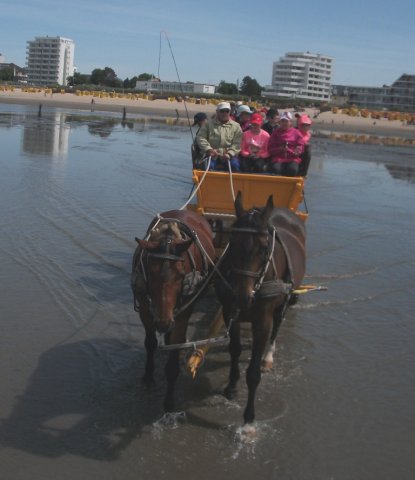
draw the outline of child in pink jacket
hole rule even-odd
[[[268,159],[269,157],[268,146],[270,135],[265,131],[261,129],[263,118],[261,114],[256,113],[251,116],[249,129],[243,133],[240,155],[242,171],[250,173],[250,172],[263,173],[267,170]]]

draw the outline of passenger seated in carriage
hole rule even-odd
[[[191,147],[191,153],[193,165],[195,165],[195,162],[200,153],[199,147],[197,143],[196,137],[200,129],[208,120],[207,114],[203,112],[199,112],[194,115],[194,122],[192,125],[192,127],[198,126],[195,135],[194,140]]]
[[[311,158],[311,147],[310,143],[311,137],[311,126],[312,122],[309,116],[303,113],[298,119],[298,129],[304,138],[305,144],[303,153],[301,155],[301,161],[299,169],[299,175],[306,176],[307,174]]]
[[[261,128],[267,132],[268,132],[270,136],[274,130],[279,126],[279,111],[273,108],[271,108],[267,111],[266,116],[266,120],[264,124],[263,124]]]
[[[237,120],[236,120],[239,124],[243,132],[247,131],[249,129],[252,112],[249,106],[245,105],[241,105],[237,108],[236,112]]]
[[[211,119],[204,125],[200,129],[196,137],[197,144],[200,150],[199,155],[195,161],[195,168],[206,169],[208,158],[210,161],[209,170],[223,170],[227,171],[230,165],[232,171],[240,172],[240,162],[238,156],[240,151],[242,138],[242,130],[238,123],[230,119],[231,105],[227,102],[222,102],[217,105],[215,117]]]
[[[284,112],[280,118],[280,127],[275,130],[270,137],[268,149],[271,157],[269,171],[275,175],[292,176],[298,176],[301,162],[301,155],[304,150],[305,141],[301,133],[296,128],[292,127],[292,115],[288,112]]]
[[[239,156],[241,163],[241,171],[248,173],[263,173],[267,172],[269,154],[268,149],[268,145],[270,136],[266,131],[261,129],[263,121],[262,115],[258,113],[254,113],[251,117],[250,122],[250,128],[243,133],[240,156]]]

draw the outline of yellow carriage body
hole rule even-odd
[[[211,171],[193,170],[193,181],[198,188],[196,212],[208,217],[234,215],[234,201],[233,197],[240,190],[242,195],[244,209],[264,206],[272,193],[275,207],[285,207],[296,213],[304,221],[308,218],[308,212],[299,210],[304,198],[304,177],[289,177],[269,175],[234,173]]]

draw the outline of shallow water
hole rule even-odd
[[[415,468],[413,441],[415,430],[415,400],[413,296],[415,285],[414,264],[414,149],[350,145],[315,139],[312,164],[305,191],[309,212],[307,282],[326,285],[328,292],[306,294],[288,313],[278,338],[276,369],[262,379],[257,398],[257,439],[242,443],[240,425],[247,392],[243,380],[237,400],[231,403],[220,395],[228,374],[228,357],[223,347],[210,352],[195,382],[182,373],[177,390],[179,414],[164,416],[161,407],[164,390],[162,353],[158,354],[157,385],[147,392],[140,383],[144,362],[143,329],[133,308],[128,279],[135,236],[142,236],[155,213],[182,206],[191,190],[189,150],[190,134],[185,128],[137,119],[124,124],[110,116],[79,115],[75,112],[45,109],[39,119],[36,108],[0,105],[0,202],[1,320],[0,479],[128,479],[147,478],[251,479],[256,475],[272,479],[412,479]],[[250,351],[247,337],[242,362],[245,369]],[[200,322],[206,324],[213,306]]]

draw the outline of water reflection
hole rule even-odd
[[[118,127],[141,133],[148,129],[157,129],[171,132],[175,130],[182,130],[189,125],[185,119],[158,118],[142,116],[133,116],[117,118],[106,114],[94,114],[74,113],[59,111],[50,111],[44,112],[40,115],[32,112],[0,112],[0,128],[11,128],[17,126],[22,126],[22,151],[34,155],[42,155],[62,160],[66,159],[68,153],[70,133],[72,128],[83,127],[93,136],[105,139],[110,137]],[[415,169],[412,165],[413,155],[413,149],[400,146],[358,145],[344,143],[341,147],[340,155],[346,157],[350,155],[359,160],[371,162],[384,163],[387,171],[394,179],[403,180],[410,183],[415,183]],[[313,144],[316,150],[324,152],[328,144],[334,142],[329,139],[322,139],[315,135]],[[319,158],[317,154],[313,159],[311,168],[320,169],[322,164],[315,163]],[[388,157],[387,164],[381,157]]]
[[[65,158],[68,152],[70,126],[65,123],[66,113],[60,112],[54,112],[45,119],[41,117],[27,119],[24,123],[22,146],[24,152],[32,154],[47,155],[47,156]]]
[[[415,168],[411,166],[407,165],[385,164],[386,169],[393,178],[406,181],[410,183],[415,183]]]

